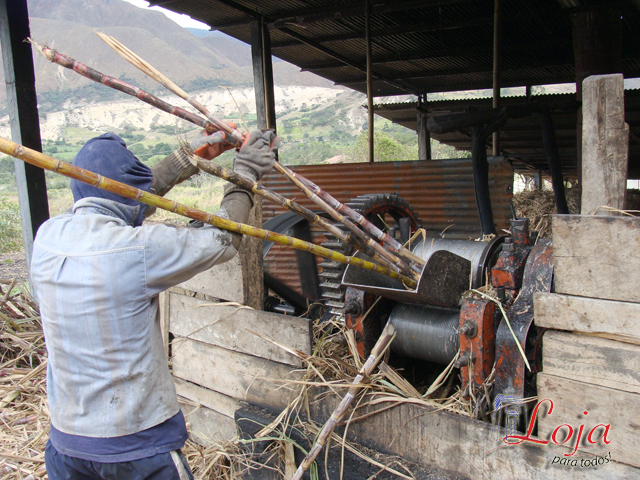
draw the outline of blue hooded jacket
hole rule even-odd
[[[107,133],[88,140],[73,160],[73,165],[82,168],[142,190],[149,191],[153,177],[151,169],[140,161],[132,152],[128,150],[123,139],[114,133]],[[87,197],[95,197],[109,199],[127,205],[139,208],[133,220],[133,226],[140,226],[144,219],[144,215],[147,205],[134,200],[107,191],[76,180],[71,180],[71,188],[74,198],[74,202]]]

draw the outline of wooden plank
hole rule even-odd
[[[205,407],[197,407],[184,403],[181,405],[186,421],[190,436],[194,441],[204,446],[209,446],[215,443],[222,443],[232,440],[237,436],[235,420],[216,411]]]
[[[222,300],[240,303],[243,303],[245,296],[242,275],[241,258],[237,255],[229,261],[224,263],[213,266],[211,269],[205,271],[178,285],[178,287],[195,292],[211,296]]]
[[[241,261],[241,267],[243,287],[243,300],[240,302],[257,310],[263,310],[264,292],[263,246],[263,241],[257,238],[251,237],[245,235],[238,255]],[[254,194],[254,206],[250,212],[247,224],[258,228],[262,228],[262,197]]]
[[[592,336],[555,331],[547,331],[543,338],[543,372],[591,384],[609,387],[629,392],[640,393],[640,346]]]
[[[193,402],[206,407],[230,418],[234,418],[235,411],[243,407],[244,403],[215,391],[205,388],[193,383],[174,377],[174,381],[177,394]]]
[[[640,303],[640,218],[629,217],[564,215],[555,215],[553,219],[554,271],[555,292],[564,294]]]
[[[171,292],[170,297],[170,317],[171,331],[174,335],[190,338],[236,351],[301,367],[301,359],[288,353],[281,348],[250,332],[255,332],[310,355],[311,351],[312,329],[311,322],[307,319],[271,313],[233,306],[224,306]]]
[[[535,324],[540,327],[571,331],[593,335],[634,344],[640,345],[640,304],[557,294],[541,293],[535,293],[534,298]]]
[[[629,128],[625,121],[624,98],[624,79],[622,74],[590,76],[583,81],[582,96],[583,131],[582,140],[582,178],[581,213],[607,215],[616,214],[599,207],[606,206],[621,210],[625,208],[628,161]]]
[[[284,379],[298,380],[303,373],[291,366],[236,352],[190,339],[175,338],[172,345],[173,375],[239,400],[245,401],[269,410],[278,412],[287,406],[297,388],[291,385],[285,385]]]
[[[538,417],[539,437],[548,438],[559,425],[568,424],[577,429],[585,424],[584,437],[598,424],[611,424],[608,439],[611,443],[604,446],[601,441],[593,451],[612,451],[612,458],[619,462],[640,467],[640,421],[637,420],[640,415],[640,395],[594,385],[587,385],[583,382],[543,373],[537,375],[538,394],[540,399],[548,398],[554,401],[552,414]],[[605,429],[601,428],[594,433],[592,440],[599,439]],[[636,474],[640,479],[640,470]],[[588,415],[583,415],[586,410]]]
[[[348,437],[366,446],[388,454],[400,455],[407,460],[447,471],[473,480],[511,480],[516,479],[539,480],[566,480],[578,478],[582,480],[613,479],[640,479],[640,469],[617,462],[616,452],[612,452],[614,461],[597,467],[578,469],[552,464],[559,448],[533,444],[529,442],[514,446],[508,446],[502,440],[505,435],[504,429],[463,416],[419,405],[404,404],[369,417],[363,421],[350,423]],[[322,423],[332,412],[338,401],[334,395],[320,402],[311,402],[312,414],[317,423]],[[359,415],[388,405],[382,404],[357,411]]]

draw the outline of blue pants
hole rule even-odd
[[[58,452],[49,441],[46,446],[45,453],[45,463],[49,480],[181,480],[178,469],[170,452],[165,453],[129,462],[115,463],[100,463],[67,456]],[[178,450],[178,455],[184,467],[188,480],[193,480],[193,476],[184,456]]]

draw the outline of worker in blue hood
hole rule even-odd
[[[159,320],[158,294],[217,264],[232,259],[240,247],[241,236],[207,225],[201,228],[176,228],[164,225],[145,225],[142,220],[152,212],[146,205],[74,180],[71,184],[75,202],[72,209],[45,222],[35,237],[31,266],[32,284],[39,303],[48,352],[47,385],[51,426],[45,457],[49,479],[182,480],[193,477],[181,449],[187,438],[187,432],[165,356]],[[189,152],[175,151],[150,170],[127,149],[124,141],[112,132],[87,141],[74,160],[75,165],[143,190],[162,195],[198,171],[189,160]],[[256,129],[236,155],[233,170],[252,180],[258,180],[272,168],[275,156],[272,148],[273,132],[262,133]],[[246,222],[253,204],[253,193],[228,184],[218,215],[240,222]],[[191,144],[191,150],[209,160],[230,148],[221,131],[210,135],[202,133]]]

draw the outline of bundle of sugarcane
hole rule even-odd
[[[258,194],[299,214],[311,222],[320,226],[342,240],[346,239],[386,269],[414,280],[406,286],[415,285],[424,262],[421,258],[415,255],[386,233],[380,230],[363,216],[337,200],[312,182],[277,162],[274,165],[277,171],[284,175],[297,186],[316,204],[337,221],[342,223],[350,232],[349,236],[308,210],[260,186],[252,185],[242,185]],[[211,131],[220,129],[229,134],[228,141],[239,147],[244,140],[244,136],[225,122],[215,116],[204,106],[152,66],[112,37],[96,32],[99,37],[125,59],[165,87],[188,102],[201,113],[206,116],[208,120],[168,104],[127,83],[123,88],[122,82],[95,71],[70,58],[34,43],[40,52],[51,61],[74,70],[96,81],[142,99],[150,104]],[[240,177],[232,175],[223,169],[208,162],[195,161],[202,170],[240,185]],[[358,228],[355,223],[359,224],[362,228]]]
[[[363,216],[337,200],[312,182],[277,162],[274,166],[277,171],[285,176],[297,186],[315,203],[336,220],[342,223],[363,242],[408,275],[418,278],[418,274],[421,270],[420,266],[424,265],[424,260],[415,255],[386,233],[380,230]],[[216,125],[233,136],[237,144],[241,144],[241,134],[220,119],[212,115],[209,110],[160,72],[117,40],[99,32],[95,33],[116,52],[147,75],[189,103]],[[388,246],[394,253],[384,248],[374,240],[371,236]],[[353,221],[363,227],[364,232],[355,226]]]

